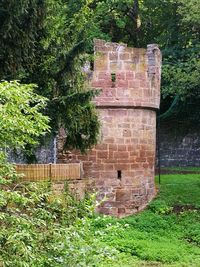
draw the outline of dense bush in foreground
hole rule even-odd
[[[90,223],[89,219],[93,212],[93,201],[86,198],[81,201],[74,198],[68,191],[66,186],[65,193],[58,195],[54,195],[51,191],[49,184],[38,184],[34,183],[24,184],[16,181],[17,176],[12,166],[2,162],[1,161],[0,182],[1,187],[0,195],[0,266],[55,266],[97,266],[106,258],[111,258],[116,252],[99,242],[90,231]]]
[[[12,166],[1,161],[0,180],[0,266],[29,266],[41,267],[46,266],[65,266],[76,267],[80,266],[119,267],[139,266],[180,267],[200,267],[200,200],[199,196],[200,180],[200,174],[180,175],[170,175],[162,176],[162,183],[160,192],[157,198],[151,202],[148,209],[139,214],[122,219],[118,219],[106,216],[94,216],[94,198],[86,198],[80,201],[76,199],[68,192],[67,185],[64,194],[56,195],[51,192],[50,184],[21,183],[16,180],[18,178]]]

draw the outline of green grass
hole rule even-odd
[[[185,175],[177,174],[175,175],[161,175],[161,181],[160,192],[157,197],[152,201],[147,209],[139,214],[122,219],[118,219],[110,217],[97,217],[93,221],[91,230],[95,233],[96,237],[104,243],[116,249],[120,252],[117,259],[105,262],[103,266],[110,266],[114,267],[121,266],[125,267],[132,266],[174,266],[200,267],[200,178],[200,174],[189,174]]]

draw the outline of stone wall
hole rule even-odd
[[[62,151],[62,136],[66,135],[61,133],[58,143],[58,162],[83,161],[84,176],[91,179],[87,189],[95,189],[98,193],[98,200],[104,200],[98,209],[101,213],[119,216],[123,216],[128,215],[143,209],[154,196],[156,191],[154,181],[155,150],[156,136],[156,111],[159,107],[160,99],[160,76],[161,56],[157,45],[148,45],[147,49],[129,48],[125,44],[107,43],[101,40],[95,40],[95,55],[94,70],[91,85],[95,88],[101,88],[101,94],[95,98],[95,103],[99,112],[99,117],[102,125],[99,143],[85,155],[80,155],[77,151],[72,153],[69,160],[69,154]]]
[[[44,137],[40,144],[35,148],[33,160],[34,161],[30,163],[41,163],[43,164],[48,163],[56,163],[56,155],[57,151],[56,146],[56,139],[52,136],[47,136],[49,137]],[[28,160],[27,159],[23,152],[20,150],[15,150],[7,149],[8,159],[9,162],[13,163],[22,164],[26,164]]]
[[[197,129],[191,129],[186,132],[181,131],[174,126],[161,126],[160,132],[160,159],[161,167],[171,167],[178,166],[182,167],[195,166],[200,167],[200,131]],[[159,144],[157,144],[157,148],[158,146]]]

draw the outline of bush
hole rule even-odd
[[[67,185],[65,192],[59,195],[54,195],[51,191],[51,187],[49,183],[17,183],[17,175],[12,165],[8,164],[1,157],[0,184],[0,265],[3,266],[60,266],[97,266],[105,259],[111,258],[115,255],[115,251],[99,242],[90,231],[90,218],[94,209],[93,199],[89,198],[82,200],[76,200],[67,190]]]

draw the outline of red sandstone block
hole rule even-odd
[[[133,143],[132,145],[128,145],[127,148],[128,151],[138,152],[136,150],[136,147]],[[131,156],[137,155],[135,154]]]
[[[129,158],[120,159],[122,158],[118,159],[117,158],[117,163],[130,163],[130,164],[134,162],[132,158],[131,160],[131,157],[127,157]]]
[[[95,147],[96,150],[108,150],[108,145],[106,144],[97,144]]]
[[[100,172],[98,171],[91,170],[91,175],[90,173],[89,177],[92,177],[96,179],[100,179]]]
[[[89,151],[89,156],[96,156],[97,151],[94,149]]]
[[[118,189],[116,192],[116,201],[127,201],[131,200],[131,190],[121,189],[122,190]]]
[[[134,79],[135,80],[129,80],[128,82],[128,86],[129,88],[140,89],[140,85],[138,80]]]
[[[108,157],[109,159],[113,159],[114,155],[115,154],[111,151],[108,152]]]
[[[131,165],[131,169],[138,169],[140,166],[140,164],[136,163],[132,164]]]
[[[120,56],[120,60],[129,60],[130,56],[130,54],[128,53],[121,53]]]
[[[154,157],[149,157],[148,156],[147,161],[149,164],[150,165],[154,165],[155,159]]]
[[[138,72],[135,74],[135,78],[141,80],[145,80],[146,78],[146,74],[143,72]]]
[[[116,180],[117,176],[116,178],[116,173],[115,173],[112,171],[101,171],[101,177],[102,179],[106,179],[105,183],[107,184],[110,180],[111,179],[113,179],[113,183],[118,183],[117,178]]]
[[[117,151],[118,149],[118,145],[116,144],[109,144],[108,148],[110,152],[111,151]]]
[[[96,80],[98,81],[93,81],[91,85],[93,86],[91,87],[98,88],[104,88],[105,86],[105,82],[102,80]]]
[[[110,71],[112,72],[121,71],[122,69],[122,63],[120,62],[115,61],[117,62],[112,61],[114,62],[110,62]]]
[[[106,186],[109,187],[113,192],[113,188],[112,187],[116,188],[117,187],[120,185],[120,181],[121,180],[117,179],[117,174],[115,175],[114,173],[114,177],[110,177],[112,176],[110,175],[106,177],[104,178],[106,178],[105,181]]]
[[[146,157],[138,157],[134,160],[137,162],[146,162]]]
[[[119,144],[124,144],[124,138],[116,138],[116,143]]]
[[[86,161],[88,162],[83,162],[83,167],[84,171],[92,167],[93,163],[94,162]]]
[[[108,159],[104,160],[104,163],[116,163],[116,160],[113,158],[109,157]]]
[[[116,78],[118,80],[125,80],[125,76],[126,77],[124,72],[119,72],[121,73],[117,73]]]
[[[129,80],[133,80],[135,76],[133,71],[129,72],[126,72],[126,79]]]
[[[104,186],[105,184],[105,180],[100,179],[96,179],[95,184],[95,186],[98,186],[96,187],[100,186]],[[102,198],[103,200],[104,195],[103,193]]]
[[[146,152],[142,150],[140,152],[140,157],[143,158],[146,156]]]
[[[117,125],[119,126],[117,127],[122,128],[130,128],[130,124],[126,123],[121,123]]]
[[[109,116],[106,116],[101,119],[106,123],[107,122],[112,123],[113,119],[113,118]]]
[[[136,64],[139,62],[139,54],[137,53],[133,53],[135,54],[131,54],[131,61]]]
[[[151,97],[151,93],[150,89],[143,89],[143,96],[146,98],[150,98]]]
[[[129,90],[128,89],[120,88],[117,90],[117,97],[120,98],[124,98],[126,101],[129,97]],[[122,102],[122,99],[121,100]]]
[[[147,157],[151,157],[151,158],[155,155],[155,151],[154,150],[152,151],[148,150],[150,151],[146,151],[146,155]]]
[[[94,162],[96,161],[96,156],[89,155],[88,157],[89,161]]]
[[[131,130],[126,129],[124,130],[123,131],[123,137],[131,137]]]
[[[121,88],[128,88],[128,81],[126,80],[117,80],[116,83],[116,87]]]
[[[136,196],[141,194],[141,190],[139,189],[133,189],[131,190],[133,195]]]
[[[98,76],[98,80],[111,80],[111,76],[110,73],[109,73],[102,71],[103,72],[99,72]]]
[[[124,173],[124,177],[133,179],[134,180],[133,178],[134,178],[135,173],[135,169],[134,171],[132,170],[125,170]]]
[[[117,61],[118,59],[118,53],[114,52],[110,52],[109,54],[109,58],[110,60],[114,60]]]
[[[142,163],[143,168],[149,168],[149,164],[148,163],[144,163],[143,165]]]
[[[95,171],[99,171],[103,170],[104,166],[104,165],[100,163],[96,164],[98,163],[93,163],[92,170]]]
[[[109,163],[105,164],[104,165],[104,171],[112,171],[114,169],[114,165],[112,164],[107,164]]]
[[[102,159],[107,159],[108,157],[108,152],[106,151],[98,151],[97,154],[97,158]]]
[[[89,159],[88,155],[79,155],[78,158],[79,160],[84,161],[88,161]]]
[[[128,62],[124,62],[124,69],[127,71],[135,71],[136,69],[136,64],[133,62],[126,61]]]
[[[145,78],[144,80],[140,80],[140,87],[143,88],[149,88],[149,84],[147,80]]]
[[[126,214],[126,209],[124,208],[118,208],[118,212],[119,216],[125,214]]]
[[[119,144],[118,147],[118,151],[127,151],[127,147],[128,146],[124,145]]]
[[[117,172],[117,170],[123,170],[121,171],[126,170],[130,170],[131,168],[131,164],[129,163],[116,163],[115,165],[114,163],[114,168]],[[122,176],[123,178],[124,174],[122,171]]]
[[[100,96],[105,98],[105,101],[108,101],[108,98],[112,98],[116,96],[116,90],[112,88],[104,88],[102,91]]]
[[[148,145],[148,140],[142,139],[140,140],[140,144],[146,145],[147,143]]]
[[[118,110],[113,109],[109,109],[108,111],[108,115],[111,116],[117,117],[117,118],[121,117],[122,119],[123,116],[127,116],[127,112],[129,112],[125,109],[116,109]]]
[[[135,172],[135,176],[143,176],[144,170],[143,172],[143,168],[142,170],[136,170]]]
[[[129,153],[127,152],[114,152],[114,158],[120,159],[127,158],[129,157]]]
[[[143,144],[142,143],[139,147],[140,150],[146,150],[147,148],[147,146]]]
[[[108,144],[113,144],[115,141],[115,139],[113,138],[104,138],[104,142]]]
[[[142,118],[142,122],[143,124],[147,124],[147,118]]]

